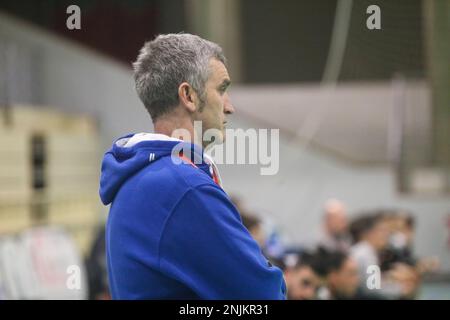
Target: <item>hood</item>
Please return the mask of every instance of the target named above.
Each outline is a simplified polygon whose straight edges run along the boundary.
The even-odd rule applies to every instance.
[[[187,142],[161,134],[149,133],[138,133],[128,135],[120,138],[114,142],[110,150],[106,152],[102,161],[99,193],[102,203],[106,205],[111,203],[122,185],[131,176],[162,157],[171,156],[174,150],[191,150],[191,160],[201,169],[211,176],[213,170],[220,177],[216,166],[210,156],[204,153],[202,148],[195,144]]]

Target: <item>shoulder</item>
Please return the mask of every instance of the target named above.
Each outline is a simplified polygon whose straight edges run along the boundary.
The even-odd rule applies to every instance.
[[[140,178],[140,183],[144,188],[147,186],[156,186],[162,189],[166,188],[186,191],[190,189],[194,189],[200,186],[207,185],[215,186],[214,181],[203,171],[188,164],[183,162],[178,164],[172,161],[171,157],[164,157],[144,169]]]

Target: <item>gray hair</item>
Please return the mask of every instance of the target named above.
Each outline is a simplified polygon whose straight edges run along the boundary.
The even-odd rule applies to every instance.
[[[179,34],[170,34],[160,35],[153,40],[145,43],[140,52],[137,59],[133,64],[134,72],[135,87],[139,97],[154,121],[160,116],[173,110],[179,103],[178,91],[179,85],[183,82],[188,82],[199,96],[200,102],[204,101],[205,95],[205,84],[209,77],[209,62],[211,58],[215,58],[225,64],[226,60],[220,46],[214,43],[191,34],[183,33]]]

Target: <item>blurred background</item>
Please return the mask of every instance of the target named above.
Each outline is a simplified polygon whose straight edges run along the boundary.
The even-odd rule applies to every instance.
[[[226,189],[240,209],[244,222],[273,262],[284,269],[292,299],[356,297],[356,288],[364,287],[364,273],[361,268],[372,256],[380,267],[389,292],[370,291],[380,298],[450,299],[450,0],[323,0],[319,1],[231,0],[28,1],[1,0],[0,10],[0,299],[109,299],[105,267],[103,226],[109,211],[99,202],[98,185],[101,157],[117,137],[133,132],[152,131],[152,123],[134,90],[131,65],[143,43],[161,33],[182,32],[194,33],[220,44],[225,51],[233,84],[230,93],[236,112],[230,119],[231,128],[280,128],[280,167],[277,175],[261,176],[257,165],[219,165]],[[73,3],[81,9],[81,29],[68,30],[66,21],[70,15],[66,10]],[[369,30],[366,25],[370,4],[380,7],[381,29]],[[79,267],[80,285],[73,288],[70,283],[78,273],[67,269],[73,265]],[[366,291],[358,297],[372,297]]]

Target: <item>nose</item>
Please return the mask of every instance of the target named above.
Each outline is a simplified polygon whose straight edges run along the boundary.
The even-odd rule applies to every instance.
[[[231,103],[230,99],[227,93],[224,96],[224,113],[227,114],[233,114],[235,111],[234,107]]]

